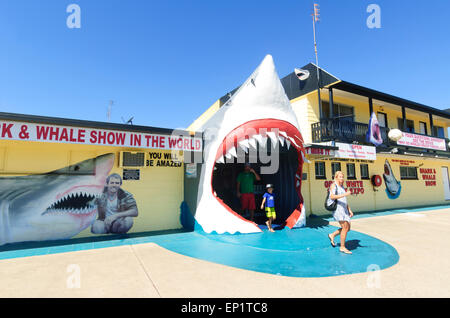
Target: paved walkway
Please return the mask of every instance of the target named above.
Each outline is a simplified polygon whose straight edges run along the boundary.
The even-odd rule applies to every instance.
[[[349,275],[315,278],[296,278],[260,273],[216,264],[184,256],[167,250],[153,243],[128,245],[55,254],[0,260],[1,279],[0,284],[0,297],[266,297],[450,297],[450,249],[448,245],[448,235],[450,231],[450,208],[354,219],[352,229],[378,238],[395,247],[400,256],[399,262],[393,266],[383,270]]]

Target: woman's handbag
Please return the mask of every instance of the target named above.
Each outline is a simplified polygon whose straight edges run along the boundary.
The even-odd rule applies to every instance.
[[[330,205],[327,205],[327,202],[329,198],[330,194],[330,189],[327,190],[327,195],[325,201],[324,206],[326,210],[333,212],[336,210],[337,206],[337,199],[333,201],[334,202]],[[335,194],[337,195],[338,194],[337,189],[337,185],[335,188],[336,192]]]

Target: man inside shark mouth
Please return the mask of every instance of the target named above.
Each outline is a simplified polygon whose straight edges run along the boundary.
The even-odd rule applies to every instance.
[[[262,119],[248,122],[231,131],[225,138],[217,151],[212,180],[212,187],[218,201],[231,212],[248,219],[247,215],[241,215],[239,201],[236,195],[237,191],[236,178],[237,174],[242,171],[245,163],[252,163],[252,167],[260,174],[261,180],[256,186],[257,190],[255,194],[257,202],[256,206],[260,206],[263,185],[270,183],[275,185],[277,198],[277,224],[283,224],[300,203],[301,194],[300,189],[301,183],[302,159],[301,153],[303,146],[303,141],[300,133],[296,127],[285,121],[274,119]],[[265,218],[263,211],[256,211],[256,217],[254,221],[258,224],[264,224]]]

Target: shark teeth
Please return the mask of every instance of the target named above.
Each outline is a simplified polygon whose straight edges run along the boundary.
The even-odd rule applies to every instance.
[[[265,148],[267,143],[267,137],[262,136],[261,134],[256,134],[258,135],[254,135],[253,138],[255,138],[258,142],[258,143],[260,146]]]
[[[242,149],[247,153],[248,153],[248,149],[250,145],[249,142],[249,140],[247,139],[245,139],[241,141],[240,140],[239,144]]]
[[[96,195],[79,191],[77,192],[73,192],[61,198],[55,202],[47,208],[43,215],[48,214],[56,215],[69,214],[80,215],[87,214],[91,213],[94,208],[93,201]]]
[[[277,137],[275,133],[276,132],[267,132],[268,137],[271,139],[272,143],[272,145],[276,145],[277,141],[278,143]]]
[[[261,129],[258,133],[248,136],[234,144],[234,146],[216,160],[216,163],[224,164],[225,161],[230,162],[236,158],[243,152],[248,155],[250,149],[257,150],[259,145],[260,148],[267,148],[267,142],[270,138],[271,142],[272,148],[276,148],[278,146],[285,147],[289,150],[291,145],[293,145],[297,148],[301,148],[300,147],[294,138],[295,136],[290,136],[284,131],[266,131],[269,129]]]
[[[248,139],[249,144],[255,149],[257,149],[256,142],[257,141],[253,138],[249,138],[251,139]]]

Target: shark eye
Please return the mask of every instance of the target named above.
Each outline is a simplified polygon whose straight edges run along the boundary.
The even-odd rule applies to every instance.
[[[80,168],[77,164],[74,168],[74,171],[79,171],[80,169]]]

